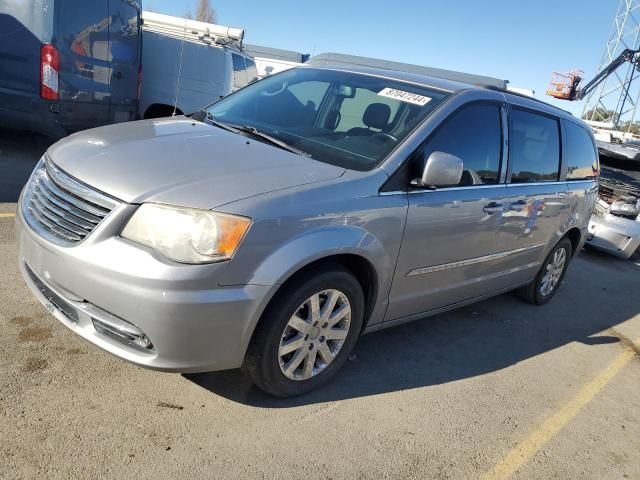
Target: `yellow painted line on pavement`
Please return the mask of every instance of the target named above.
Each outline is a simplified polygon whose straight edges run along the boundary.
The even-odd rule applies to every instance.
[[[17,214],[13,213],[0,212],[0,218],[10,218],[15,217],[15,215]]]
[[[529,460],[576,416],[637,354],[631,347],[625,344],[625,351],[621,353],[603,370],[587,384],[567,403],[554,414],[543,422],[538,428],[534,430],[521,442],[508,452],[506,456],[481,478],[491,480],[508,478]],[[635,343],[640,343],[640,337]]]

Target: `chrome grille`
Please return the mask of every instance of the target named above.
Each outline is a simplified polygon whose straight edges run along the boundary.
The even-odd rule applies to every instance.
[[[86,238],[105,217],[119,204],[116,200],[88,187],[66,174],[45,157],[37,166],[30,180],[24,196],[22,210],[27,223],[39,234],[53,243],[64,246],[72,246]]]

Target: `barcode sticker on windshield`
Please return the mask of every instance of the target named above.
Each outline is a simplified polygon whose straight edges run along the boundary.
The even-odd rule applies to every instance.
[[[431,101],[431,98],[426,96],[415,94],[413,93],[387,87],[378,93],[379,96],[390,98],[409,103],[421,106],[425,105]]]

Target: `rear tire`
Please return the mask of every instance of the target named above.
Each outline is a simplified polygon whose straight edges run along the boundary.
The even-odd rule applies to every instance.
[[[559,289],[567,270],[568,265],[572,255],[572,245],[569,239],[565,237],[560,240],[547,256],[533,282],[518,289],[516,293],[518,297],[534,305],[543,305],[550,301]]]
[[[274,396],[287,397],[302,395],[318,388],[332,379],[347,360],[361,332],[364,313],[364,296],[358,280],[347,270],[339,265],[329,265],[308,270],[283,286],[266,309],[251,340],[242,369],[260,389]]]

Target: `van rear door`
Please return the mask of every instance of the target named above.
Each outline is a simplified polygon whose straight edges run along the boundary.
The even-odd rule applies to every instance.
[[[56,45],[60,54],[60,111],[63,116],[68,117],[64,122],[73,122],[71,129],[89,128],[93,126],[102,125],[108,123],[110,90],[109,83],[109,45],[108,28],[110,21],[107,1],[88,2],[84,0],[66,0],[56,3]]]
[[[137,112],[141,38],[140,31],[140,8],[131,0],[109,0],[109,13],[111,20],[109,25],[110,63],[110,74],[109,78],[110,92],[110,118],[112,122],[128,121],[134,118]]]
[[[32,1],[0,2],[0,109],[23,111],[33,109],[33,99],[37,99],[40,94],[40,65],[41,45],[51,42],[53,23],[53,16],[52,9]]]

